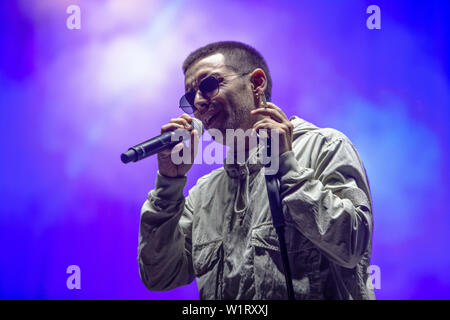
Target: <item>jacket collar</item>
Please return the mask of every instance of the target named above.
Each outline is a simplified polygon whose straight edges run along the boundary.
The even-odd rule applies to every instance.
[[[257,151],[257,147],[251,151],[249,156],[245,163],[237,163],[234,158],[232,153],[230,151],[228,152],[224,162],[224,168],[226,172],[230,178],[239,179],[241,180],[246,178],[246,177],[258,172],[263,166],[260,158]]]

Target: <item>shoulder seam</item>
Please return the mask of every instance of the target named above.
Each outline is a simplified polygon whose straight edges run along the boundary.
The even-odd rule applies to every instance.
[[[324,148],[325,147],[338,142],[340,141],[345,142],[349,142],[349,140],[344,134],[339,131],[335,129],[329,128],[319,128],[319,130],[314,130],[306,132],[305,135],[308,134],[314,134],[322,136],[326,141],[326,143],[324,144]],[[333,130],[338,133],[338,136],[330,137],[329,135],[325,135],[323,132],[319,131],[323,129],[329,129]]]

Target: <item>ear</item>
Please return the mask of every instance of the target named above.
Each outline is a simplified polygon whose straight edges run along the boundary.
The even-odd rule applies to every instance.
[[[265,73],[261,68],[256,68],[250,75],[250,79],[253,93],[263,94],[265,91],[267,87],[267,81]]]

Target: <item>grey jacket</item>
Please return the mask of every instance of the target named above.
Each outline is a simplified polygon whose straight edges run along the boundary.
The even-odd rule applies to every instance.
[[[151,191],[141,210],[138,255],[140,277],[150,291],[164,291],[188,284],[196,277],[201,299],[287,299],[287,294],[277,237],[269,210],[263,167],[258,164],[227,164],[199,179],[186,198],[182,195],[187,177],[170,178],[157,174],[155,189]],[[285,234],[296,299],[375,299],[367,269],[369,265],[373,225],[371,195],[365,170],[356,150],[345,135],[334,129],[320,128],[298,117],[291,117],[291,121],[294,125],[293,150],[280,155],[279,174],[283,212],[286,222]]]

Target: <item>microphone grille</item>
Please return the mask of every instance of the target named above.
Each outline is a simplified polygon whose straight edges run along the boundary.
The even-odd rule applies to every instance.
[[[193,118],[191,123],[193,127],[193,129],[197,130],[197,131],[201,137],[202,136],[204,132],[204,127],[202,123],[199,119],[195,118]]]

